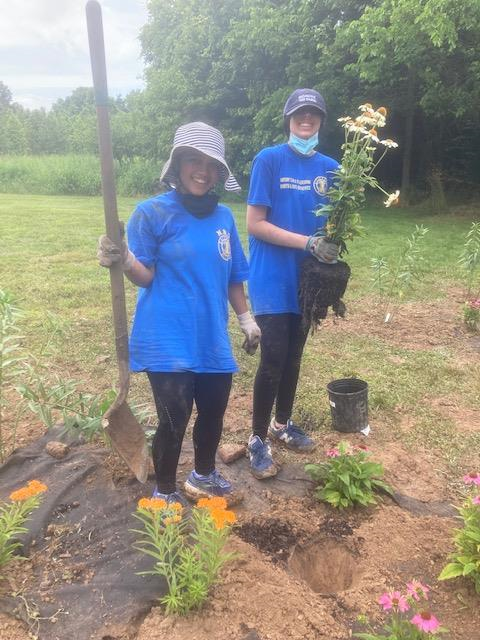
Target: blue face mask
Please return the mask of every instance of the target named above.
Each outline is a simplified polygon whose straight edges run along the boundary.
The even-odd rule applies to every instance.
[[[289,141],[288,144],[298,153],[302,155],[309,156],[313,154],[318,143],[318,133],[314,134],[314,135],[307,139],[303,139],[296,136],[292,133],[290,133]]]

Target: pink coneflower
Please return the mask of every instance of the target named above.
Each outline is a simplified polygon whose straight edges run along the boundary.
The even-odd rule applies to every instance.
[[[399,591],[395,591],[391,593],[384,593],[378,600],[379,604],[382,605],[384,610],[388,610],[392,609],[396,611],[404,612],[409,610],[409,605],[405,597]]]
[[[480,505],[480,495],[476,495],[478,496],[473,497],[472,501],[474,505]]]
[[[337,448],[333,448],[331,449],[330,449],[325,452],[327,457],[333,458],[338,457],[340,456],[340,452]]]
[[[412,580],[411,582],[407,583],[407,589],[408,595],[412,597],[414,600],[419,601],[421,597],[428,601],[429,587],[416,580]]]
[[[440,623],[436,617],[428,611],[422,611],[414,616],[410,621],[413,624],[420,630],[428,633],[432,632],[433,633],[440,627]]]
[[[464,476],[463,480],[465,484],[474,484],[480,486],[480,473],[476,472],[470,472],[470,473]]]

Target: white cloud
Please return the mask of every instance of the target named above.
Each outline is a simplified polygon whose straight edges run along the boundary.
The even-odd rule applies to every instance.
[[[32,104],[49,106],[59,97],[64,97],[78,86],[91,86],[91,80],[85,12],[85,2],[80,0],[0,0],[0,78],[12,91],[14,100],[31,108]],[[141,28],[146,21],[146,0],[103,0],[102,5],[109,89],[113,95],[141,87],[142,66],[138,36]],[[51,89],[50,97],[47,89]]]

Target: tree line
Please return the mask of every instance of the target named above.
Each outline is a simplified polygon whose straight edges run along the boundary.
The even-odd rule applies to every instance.
[[[320,150],[339,158],[342,133],[337,117],[356,114],[357,106],[368,101],[388,108],[389,118],[387,135],[401,144],[382,168],[382,178],[396,187],[401,183],[404,203],[429,189],[478,189],[480,170],[479,144],[480,64],[480,3],[476,0],[226,0],[148,0],[148,21],[140,33],[145,69],[145,89],[111,100],[111,117],[115,156],[119,159],[140,156],[160,162],[167,157],[174,130],[178,125],[198,118],[220,128],[227,139],[229,160],[237,175],[246,180],[253,155],[264,146],[284,140],[281,108],[288,94],[296,87],[315,87],[325,96],[330,115],[322,134]],[[51,110],[27,110],[12,102],[8,88],[0,81],[0,154],[96,153],[95,113],[92,89],[79,87],[68,98],[56,101]]]

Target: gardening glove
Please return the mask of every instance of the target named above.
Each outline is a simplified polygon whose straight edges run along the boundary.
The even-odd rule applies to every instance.
[[[100,265],[104,267],[111,267],[113,263],[121,262],[122,268],[125,271],[131,271],[136,259],[133,253],[129,250],[127,242],[125,238],[124,226],[123,222],[120,223],[121,239],[121,245],[120,249],[107,235],[101,235],[98,242],[97,257]]]
[[[250,355],[255,353],[260,342],[261,335],[261,331],[254,319],[249,311],[237,315],[240,327],[245,336],[245,339],[241,347]]]
[[[339,252],[339,248],[337,244],[327,239],[324,236],[314,235],[309,237],[306,245],[305,250],[310,252],[315,258],[321,262],[329,264],[333,264],[337,262]]]

